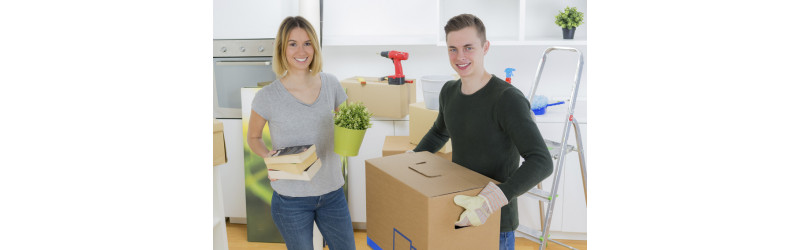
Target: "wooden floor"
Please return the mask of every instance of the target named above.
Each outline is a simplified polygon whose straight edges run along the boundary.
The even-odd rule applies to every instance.
[[[229,250],[285,250],[287,249],[285,245],[280,243],[273,243],[251,242],[247,242],[247,228],[245,224],[236,224],[226,223],[226,227],[229,245]],[[523,238],[516,238],[515,250],[530,250],[539,249],[539,244]],[[355,234],[356,250],[371,250],[371,248],[366,245],[366,231],[356,229]],[[578,249],[587,250],[587,240],[558,240],[561,242]],[[553,243],[547,246],[547,249],[568,249],[557,244]]]

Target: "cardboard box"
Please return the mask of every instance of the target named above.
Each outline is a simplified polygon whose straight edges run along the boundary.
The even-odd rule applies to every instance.
[[[427,109],[423,102],[409,104],[409,131],[410,143],[417,145],[434,124],[440,111]],[[452,152],[451,139],[438,151],[447,154]]]
[[[389,85],[387,81],[378,81],[378,77],[371,77],[358,76],[345,79],[340,81],[348,96],[348,103],[353,102],[362,102],[374,116],[393,118],[403,118],[409,114],[408,105],[416,101],[416,87],[417,83],[398,85]],[[361,84],[357,78],[363,78],[367,84]],[[414,81],[414,79],[405,79],[410,80]]]
[[[464,209],[454,203],[453,198],[457,195],[475,196],[490,182],[498,183],[487,177],[427,152],[419,152],[412,154],[400,154],[366,160],[367,236],[369,240],[368,244],[373,243],[383,249],[415,249],[419,250],[436,249],[499,249],[500,212],[493,213],[483,225],[476,227],[455,228],[454,224]]]
[[[226,163],[227,161],[226,149],[225,144],[223,132],[223,123],[215,119],[214,118],[213,127],[213,165],[215,166]]]
[[[410,143],[409,140],[409,136],[386,136],[384,144],[382,150],[382,157],[398,154],[404,153],[408,150],[412,150],[417,146]],[[434,155],[447,159],[448,161],[452,161],[452,152],[446,153],[438,152]]]

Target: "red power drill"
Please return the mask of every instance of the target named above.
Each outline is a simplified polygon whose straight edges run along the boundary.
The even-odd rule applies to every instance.
[[[387,76],[389,85],[401,85],[405,83],[405,77],[403,74],[401,63],[402,60],[408,60],[408,52],[392,51],[383,51],[379,54],[382,56],[393,60],[395,68],[395,75]]]

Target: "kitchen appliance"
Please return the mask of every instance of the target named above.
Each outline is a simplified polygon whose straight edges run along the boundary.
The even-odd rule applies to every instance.
[[[214,118],[230,118],[241,119],[242,115],[240,95],[241,88],[262,86],[275,80],[276,76],[272,70],[271,64],[274,53],[274,39],[214,39],[213,43],[214,49],[213,55],[214,81]]]

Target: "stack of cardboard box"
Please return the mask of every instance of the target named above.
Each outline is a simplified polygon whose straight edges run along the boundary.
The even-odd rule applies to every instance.
[[[440,111],[427,109],[422,102],[409,104],[409,136],[387,136],[385,140],[382,152],[382,156],[387,156],[402,153],[408,150],[414,149],[433,125]],[[450,140],[436,153],[436,155],[452,161],[452,148]]]

